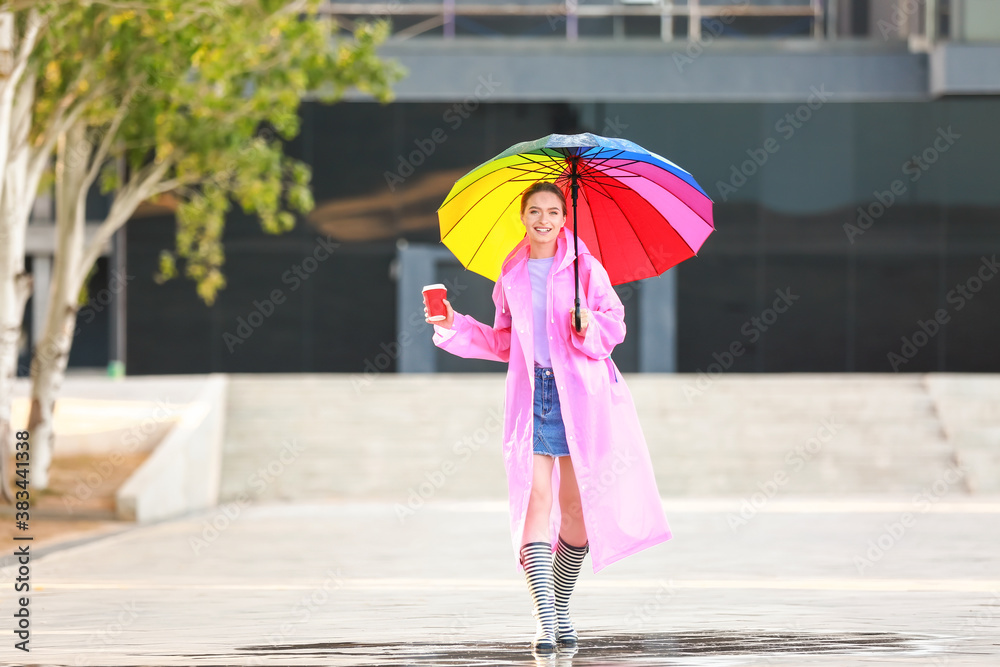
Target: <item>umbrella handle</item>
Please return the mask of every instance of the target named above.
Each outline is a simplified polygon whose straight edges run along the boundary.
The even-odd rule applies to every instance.
[[[582,324],[581,319],[579,290],[580,292],[579,269],[578,234],[577,217],[578,187],[578,179],[577,160],[578,156],[574,155],[571,160],[571,190],[573,206],[573,229],[574,251],[574,280],[575,298],[574,325],[577,332],[581,331]]]

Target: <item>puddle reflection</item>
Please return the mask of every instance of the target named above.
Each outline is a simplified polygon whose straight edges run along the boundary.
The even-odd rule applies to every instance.
[[[240,653],[277,658],[281,656],[352,659],[358,664],[399,665],[535,665],[539,667],[594,667],[668,665],[690,662],[693,657],[706,658],[699,663],[726,664],[725,658],[771,655],[839,654],[857,656],[889,653],[896,655],[932,653],[932,643],[940,637],[882,632],[863,632],[830,634],[795,632],[731,631],[593,635],[581,634],[580,646],[545,655],[533,655],[527,643],[435,643],[431,642],[371,643],[338,642],[244,647]]]

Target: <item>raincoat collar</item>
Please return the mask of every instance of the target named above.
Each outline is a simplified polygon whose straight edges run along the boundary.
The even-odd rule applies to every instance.
[[[559,233],[557,239],[557,245],[553,272],[561,270],[570,265],[576,256],[573,250],[573,234],[564,224]],[[527,233],[506,258],[501,270],[501,276],[505,275],[527,261],[530,249]],[[590,254],[589,250],[581,239],[577,239],[579,255]]]

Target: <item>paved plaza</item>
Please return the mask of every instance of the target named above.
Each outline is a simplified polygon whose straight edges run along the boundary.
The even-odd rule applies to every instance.
[[[741,499],[669,499],[664,502],[675,539],[613,564],[595,576],[587,560],[571,606],[582,639],[577,653],[534,658],[527,647],[534,630],[526,584],[514,567],[504,501],[432,501],[403,517],[391,502],[308,502],[231,505],[180,519],[128,529],[73,545],[38,549],[31,560],[31,653],[15,652],[10,633],[1,654],[3,665],[578,665],[1000,665],[1000,498],[775,498],[751,510]],[[3,561],[4,608],[9,610],[15,570],[8,555]]]

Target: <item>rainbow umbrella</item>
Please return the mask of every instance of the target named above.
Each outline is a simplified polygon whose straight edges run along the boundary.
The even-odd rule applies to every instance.
[[[573,135],[552,134],[534,141],[518,143],[468,173],[457,181],[438,210],[442,241],[468,269],[497,281],[503,260],[526,233],[520,218],[520,195],[534,181],[551,181],[565,193],[573,221],[575,253],[577,236],[582,239],[608,272],[613,285],[656,276],[695,254],[714,229],[711,199],[686,170],[630,141],[585,133]],[[576,266],[576,306],[579,313],[579,270]]]

